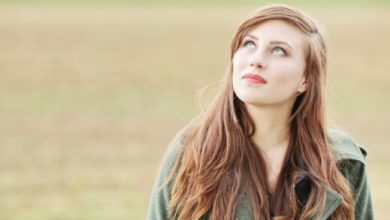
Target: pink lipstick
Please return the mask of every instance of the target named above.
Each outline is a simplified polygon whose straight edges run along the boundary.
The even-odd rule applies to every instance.
[[[258,75],[250,74],[246,74],[241,78],[245,79],[250,82],[255,83],[261,84],[265,84],[268,82],[265,79]]]

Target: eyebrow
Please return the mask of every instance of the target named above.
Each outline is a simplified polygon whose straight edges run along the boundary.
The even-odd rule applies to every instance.
[[[285,42],[281,41],[271,41],[270,44],[283,44],[289,47],[293,50],[293,47],[289,44]],[[248,34],[244,37],[249,37],[254,39],[257,40],[259,39],[255,36],[250,34]]]

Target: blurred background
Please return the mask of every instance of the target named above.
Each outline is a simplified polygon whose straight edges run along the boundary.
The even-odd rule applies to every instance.
[[[0,220],[97,219],[145,219],[150,193],[164,153],[175,133],[201,111],[195,95],[201,87],[221,79],[226,69],[231,37],[240,22],[250,11],[270,1],[240,0],[167,0],[132,1],[126,0],[101,1],[97,0],[62,1],[44,0],[0,0]],[[327,85],[327,110],[334,124],[351,135],[368,150],[368,170],[372,187],[376,219],[388,219],[390,214],[386,209],[390,203],[390,175],[389,120],[390,68],[389,56],[390,44],[390,3],[384,0],[326,1],[297,1],[278,1],[290,3],[309,13],[325,26],[329,41],[329,65]]]

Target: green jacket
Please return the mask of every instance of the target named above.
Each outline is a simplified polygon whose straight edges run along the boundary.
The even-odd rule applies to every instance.
[[[352,188],[355,195],[355,220],[370,220],[374,218],[373,213],[370,185],[368,179],[365,159],[367,152],[363,147],[358,145],[351,137],[344,133],[336,130],[328,130],[328,139],[332,146],[334,152],[340,156],[341,160],[341,164],[340,169],[343,174],[348,180]],[[168,152],[164,159],[156,182],[153,188],[147,216],[147,220],[165,220],[169,219],[167,216],[168,204],[170,200],[169,186],[160,187],[172,169],[179,150],[180,144],[175,144]],[[325,207],[319,219],[325,220],[338,208],[342,201],[342,196],[332,188],[328,187],[326,203]],[[249,199],[245,192],[242,192],[239,197],[239,201],[236,208],[235,220],[252,220],[253,216]],[[296,192],[299,199],[303,198],[303,202],[309,192],[308,190],[310,182],[305,182],[303,178],[296,183]]]

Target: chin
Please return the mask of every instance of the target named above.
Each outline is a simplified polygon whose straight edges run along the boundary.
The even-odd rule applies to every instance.
[[[260,99],[257,97],[239,97],[239,98],[243,103],[253,105],[262,105],[266,104],[265,100],[261,99]]]

